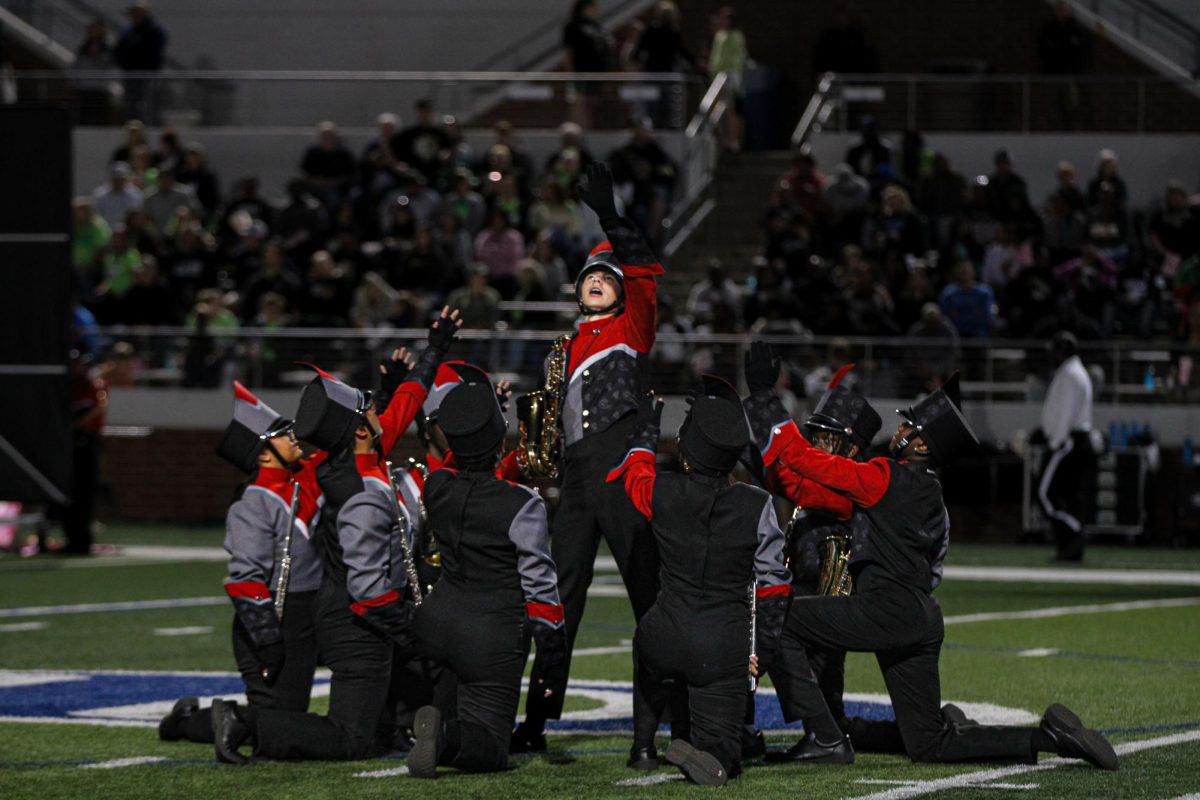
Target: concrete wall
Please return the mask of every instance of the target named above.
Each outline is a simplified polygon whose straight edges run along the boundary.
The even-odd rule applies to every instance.
[[[1010,152],[1017,170],[1028,182],[1031,199],[1038,208],[1054,186],[1055,164],[1064,158],[1074,164],[1082,187],[1093,176],[1097,152],[1106,147],[1116,150],[1121,163],[1121,173],[1128,186],[1133,207],[1143,207],[1162,200],[1168,178],[1180,179],[1192,192],[1200,188],[1200,135],[1066,134],[931,134],[925,136],[926,146],[947,155],[954,169],[969,178],[991,172],[993,152],[1002,147]],[[813,152],[824,172],[830,173],[857,137],[854,133],[830,132],[816,135],[811,139]],[[888,136],[899,147],[902,136],[897,132]]]

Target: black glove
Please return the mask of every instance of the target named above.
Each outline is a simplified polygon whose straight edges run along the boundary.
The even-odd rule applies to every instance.
[[[536,643],[536,653],[530,677],[530,693],[545,698],[548,690],[551,697],[561,698],[565,691],[567,678],[566,669],[566,646],[565,631],[562,626],[555,628],[537,621],[530,621],[533,637]]]
[[[443,358],[449,351],[458,331],[459,325],[448,317],[439,317],[430,327],[428,335],[428,348],[435,351]]]
[[[611,172],[605,164],[597,162],[592,164],[587,167],[577,181],[577,186],[581,200],[596,213],[602,225],[607,221],[612,221],[619,217],[616,207]]]
[[[260,673],[265,683],[269,686],[273,686],[277,681],[285,659],[285,648],[282,641],[276,641],[255,649],[255,657],[260,668]]]
[[[416,640],[411,630],[414,608],[410,602],[399,600],[382,606],[374,607],[367,607],[358,615],[368,624],[391,639],[396,644],[403,648],[408,648],[414,645]]]
[[[758,599],[756,605],[757,628],[756,649],[760,676],[765,674],[779,648],[782,630],[787,614],[790,599],[787,595]]]
[[[327,511],[331,508],[338,508],[355,495],[363,491],[364,487],[361,475],[358,470],[354,454],[349,448],[336,455],[327,459],[318,466],[316,472],[317,481],[325,497]]]
[[[512,389],[503,389],[496,385],[495,392],[497,401],[502,411],[506,413],[508,409],[508,402],[512,395]],[[519,406],[519,399],[518,401],[518,408]]]
[[[402,359],[383,358],[380,363],[381,367],[381,378],[379,395],[376,399],[376,409],[381,412],[386,409],[394,393],[405,380],[411,370],[410,366]]]
[[[764,390],[773,390],[780,373],[780,360],[773,355],[770,345],[762,341],[754,341],[744,359],[744,371],[749,390],[753,393]]]

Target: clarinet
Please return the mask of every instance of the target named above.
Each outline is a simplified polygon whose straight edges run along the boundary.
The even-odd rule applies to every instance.
[[[750,656],[753,660],[757,655],[756,639],[757,629],[757,600],[756,583],[753,579],[750,584],[749,592],[750,598],[750,637],[749,646]],[[756,692],[758,680],[752,673],[749,677],[749,691],[752,693]]]
[[[391,461],[385,461],[385,470],[393,499],[397,504],[397,521],[401,534],[401,553],[406,580],[412,595],[414,606],[421,606],[423,595],[421,584],[416,569],[411,545],[409,541],[410,526],[407,517],[399,510],[401,505],[397,488],[392,473],[392,465]]]
[[[293,492],[280,563],[280,572],[276,586],[274,601],[274,609],[278,620],[282,621],[290,576],[291,558],[290,549],[294,525],[296,520],[299,496],[299,482],[293,482]]]

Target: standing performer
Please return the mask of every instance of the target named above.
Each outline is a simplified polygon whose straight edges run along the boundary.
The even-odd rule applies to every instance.
[[[544,696],[560,694],[565,684],[565,638],[554,564],[549,555],[548,526],[544,502],[534,490],[498,478],[495,473],[507,426],[495,391],[489,381],[464,376],[464,382],[449,392],[441,406],[437,421],[459,465],[434,471],[426,485],[426,502],[443,561],[443,577],[417,612],[413,626],[423,652],[448,670],[441,678],[451,685],[446,693],[439,684],[438,703],[417,711],[414,744],[407,761],[411,776],[432,779],[439,764],[470,772],[492,772],[507,768],[510,739],[520,701],[521,679],[528,654],[530,633],[537,640],[543,678],[530,689]]]
[[[317,542],[325,570],[318,597],[317,646],[333,675],[328,716],[237,707],[234,703],[213,703],[213,724],[218,761],[248,763],[237,747],[253,740],[256,755],[274,758],[352,760],[390,749],[396,728],[388,710],[396,704],[389,695],[394,659],[406,661],[416,654],[409,628],[413,601],[419,599],[409,521],[382,458],[417,415],[438,365],[451,344],[457,328],[455,315],[444,312],[430,331],[429,343],[412,376],[395,391],[384,413],[386,426],[375,412],[370,393],[356,390],[321,370],[304,392],[297,416],[297,433],[324,450],[339,454],[317,470],[325,499]]]
[[[661,557],[661,590],[653,606],[639,621],[635,637],[634,750],[653,750],[655,731],[668,699],[664,679],[673,678],[687,683],[692,739],[674,738],[664,755],[692,781],[704,785],[722,785],[741,772],[741,717],[746,701],[751,653],[769,662],[786,612],[791,577],[783,561],[784,538],[778,526],[772,496],[759,488],[732,481],[729,475],[750,439],[743,407],[733,387],[719,378],[705,375],[703,393],[695,399],[678,435],[682,473],[659,473],[654,466],[660,423],[650,395],[640,402],[630,451],[607,480],[621,483],[639,512],[650,520]],[[747,586],[755,584],[756,612],[747,601]],[[757,614],[757,642],[750,642],[752,612]]]
[[[1050,343],[1050,352],[1056,368],[1046,396],[1041,415],[1041,426],[1049,449],[1043,464],[1038,489],[1038,499],[1055,532],[1057,560],[1079,562],[1083,560],[1084,546],[1083,526],[1079,518],[1084,507],[1083,491],[1096,467],[1096,458],[1091,441],[1093,387],[1091,380],[1077,353],[1079,344],[1071,333],[1063,331],[1055,334]]]
[[[657,555],[645,521],[619,486],[606,483],[608,468],[623,457],[633,426],[641,384],[641,370],[656,338],[656,277],[665,272],[632,222],[617,215],[610,171],[603,164],[593,164],[578,183],[582,200],[596,213],[609,240],[593,249],[575,284],[582,318],[566,345],[561,374],[548,376],[548,382],[561,380],[563,396],[559,417],[563,448],[558,467],[561,477],[561,498],[551,526],[551,546],[566,616],[567,666],[585,606],[601,535],[606,540],[622,576],[636,619],[650,608],[657,590]],[[526,719],[513,734],[513,752],[545,750],[544,723],[561,716],[563,694],[545,698],[530,692],[526,707]],[[558,435],[558,426],[544,428],[543,435]],[[533,664],[535,677],[541,668],[540,653]],[[518,415],[525,421],[529,412],[518,407]]]
[[[1099,732],[1085,728],[1075,714],[1057,702],[1048,708],[1038,728],[948,724],[941,713],[938,658],[945,633],[941,609],[930,593],[949,522],[934,466],[946,466],[978,443],[959,407],[957,374],[939,389],[906,410],[891,443],[892,456],[861,463],[817,450],[805,440],[770,389],[775,381],[749,380],[751,375],[774,375],[778,367],[767,346],[757,342],[746,362],[748,381],[756,392],[748,413],[767,467],[779,462],[804,477],[845,495],[855,504],[851,525],[854,534],[849,564],[856,591],[848,597],[795,597],[787,616],[780,651],[772,673],[786,720],[804,719],[806,736],[783,755],[786,761],[819,763],[853,763],[854,749],[831,715],[810,667],[807,650],[840,648],[876,653],[894,709],[900,734],[910,759],[926,762],[979,761],[1036,762],[1039,751],[1084,759],[1104,769],[1116,769],[1119,762],[1111,746]]]
[[[315,618],[316,598],[322,575],[321,563],[309,540],[308,526],[316,509],[298,478],[302,454],[293,431],[294,423],[278,414],[235,380],[234,385],[234,413],[216,453],[250,476],[227,513],[225,548],[230,555],[229,576],[224,586],[236,609],[232,635],[234,655],[243,679],[250,707],[298,712],[307,711],[316,661]],[[160,739],[213,743],[212,713],[200,713],[198,698],[182,698],[159,724]]]

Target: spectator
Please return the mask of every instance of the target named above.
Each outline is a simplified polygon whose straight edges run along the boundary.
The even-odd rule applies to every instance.
[[[298,178],[288,183],[289,203],[279,212],[274,232],[283,239],[285,253],[297,264],[306,263],[314,252],[322,245],[329,229],[329,216],[319,201],[309,193],[306,181]]]
[[[499,318],[499,303],[501,298],[498,292],[489,285],[489,269],[486,264],[476,263],[469,268],[467,284],[451,292],[446,301],[451,307],[459,309],[464,328],[471,330],[493,330]],[[486,344],[477,340],[473,343],[472,354],[486,353]]]
[[[990,211],[993,217],[1000,222],[1015,222],[1023,226],[1030,226],[1034,218],[1025,180],[1015,171],[1011,156],[1007,150],[1001,149],[994,154],[994,169],[986,184],[986,192]]]
[[[608,52],[611,39],[598,20],[598,7],[595,0],[576,0],[573,6],[571,16],[564,29],[562,39],[565,71],[573,73],[599,73],[608,71]],[[585,82],[568,89],[568,101],[573,104],[574,121],[588,129],[594,118],[601,90],[601,84],[594,82]]]
[[[1089,207],[1098,205],[1100,201],[1100,195],[1106,184],[1114,191],[1117,207],[1122,213],[1127,209],[1128,195],[1128,187],[1119,173],[1119,161],[1115,151],[1105,148],[1098,153],[1097,158],[1096,174],[1088,183],[1086,196]]]
[[[160,71],[163,65],[168,36],[166,32],[150,12],[149,4],[143,0],[135,0],[126,12],[131,24],[120,34],[113,53],[117,65],[127,73],[146,73]],[[124,81],[125,114],[127,120],[143,120],[153,125],[157,122],[156,85],[151,77],[144,75],[127,75]]]
[[[119,322],[120,302],[133,283],[134,274],[142,259],[142,254],[130,243],[124,226],[120,225],[113,229],[108,245],[102,252],[100,257],[101,269],[101,279],[96,289],[92,307],[101,323],[108,324]]]
[[[901,389],[904,397],[933,391],[952,373],[960,359],[959,336],[953,325],[944,318],[941,310],[935,302],[928,302],[921,307],[919,319],[906,330],[906,337],[913,339],[930,340],[928,344],[910,345],[905,348],[903,359],[906,363]]]
[[[965,211],[967,200],[967,185],[965,177],[952,169],[949,159],[942,153],[936,153],[933,157],[929,174],[921,176],[916,183],[914,196],[916,207],[927,217],[932,246],[940,252],[950,243],[957,223]]]
[[[353,284],[340,265],[336,264],[328,252],[320,250],[311,255],[309,271],[300,291],[297,303],[300,325],[312,327],[343,327],[347,325],[353,294]]]
[[[538,233],[532,248],[530,255],[540,266],[548,292],[552,299],[561,294],[562,287],[568,286],[572,283],[575,270],[569,270],[567,264],[559,250],[555,246],[553,233],[547,230],[543,230]]]
[[[133,326],[144,325],[148,326],[177,324],[181,318],[175,312],[175,299],[170,288],[162,277],[157,259],[149,254],[142,254],[140,263],[134,271],[132,284],[120,305],[120,322]]]
[[[217,213],[217,230],[223,249],[228,250],[238,238],[231,221],[235,214],[240,214],[248,220],[261,220],[269,229],[274,221],[274,210],[267,200],[260,195],[259,182],[255,175],[247,175],[238,180],[231,196]],[[297,189],[302,191],[302,185]]]
[[[452,213],[457,219],[461,227],[472,236],[476,235],[482,228],[486,220],[486,205],[481,195],[472,189],[473,177],[469,170],[460,168],[456,173],[451,191],[445,196],[441,213]]]
[[[846,316],[851,328],[845,333],[853,333],[857,335],[893,335],[901,333],[893,321],[894,304],[888,288],[880,282],[870,264],[864,260],[858,260],[850,267],[847,285],[843,292],[843,300]]]
[[[539,232],[548,231],[560,243],[560,249],[573,254],[579,251],[582,244],[582,213],[578,203],[569,197],[566,191],[553,177],[548,175],[544,178],[538,199],[531,207],[529,213],[530,229]]]
[[[392,113],[381,113],[376,120],[376,137],[369,142],[358,162],[358,169],[360,184],[369,208],[373,211],[382,197],[398,185],[402,169],[392,148],[392,144],[400,124],[399,116]]]
[[[321,200],[328,210],[336,208],[353,180],[355,168],[355,162],[353,156],[340,140],[336,123],[326,120],[317,125],[316,143],[307,148],[303,156],[300,168],[308,184],[309,191]]]
[[[239,328],[236,317],[229,309],[226,299],[218,289],[205,289],[197,293],[195,305],[185,321],[185,325],[192,330],[185,355],[184,387],[195,387],[212,388],[228,383],[225,369],[235,344],[232,337],[212,334],[230,334]]]
[[[530,194],[534,177],[534,167],[532,159],[518,144],[513,133],[513,126],[506,120],[500,120],[494,125],[495,141],[493,147],[498,146],[504,148],[507,153],[507,164],[502,168],[498,168],[503,175],[512,175],[516,180],[518,191],[522,197],[526,197]]]
[[[1056,187],[1052,195],[1056,195],[1063,206],[1071,211],[1086,212],[1089,202],[1077,185],[1075,168],[1071,162],[1062,159],[1056,166]]]
[[[1200,249],[1200,219],[1195,208],[1190,206],[1185,188],[1179,181],[1172,180],[1167,183],[1164,206],[1152,214],[1149,226],[1151,247],[1156,259],[1156,266],[1168,278],[1174,278],[1184,260],[1191,259]]]
[[[160,237],[168,234],[168,226],[181,206],[196,212],[201,206],[190,186],[176,183],[176,164],[168,162],[159,167],[158,188],[146,196],[143,205],[143,210],[149,222]]]
[[[903,265],[905,256],[919,256],[927,251],[924,222],[915,212],[907,192],[898,185],[890,185],[882,191],[880,212],[868,218],[863,230],[863,246],[886,265]]]
[[[300,292],[301,284],[287,260],[280,240],[276,238],[266,242],[263,248],[260,268],[254,273],[247,276],[242,293],[241,308],[243,321],[249,321],[258,311],[261,298],[268,293],[273,294],[283,299],[287,305],[292,305]]]
[[[1014,277],[1033,263],[1033,252],[1030,240],[1020,238],[1017,226],[1013,223],[1006,223],[1000,226],[996,240],[986,247],[982,265],[982,280],[995,290],[1000,290]]]
[[[1081,314],[1099,323],[1104,336],[1111,335],[1113,315],[1113,303],[1119,270],[1117,264],[1089,245],[1079,257],[1056,267],[1053,274],[1060,287],[1067,289],[1071,301]],[[1077,331],[1070,329],[1078,335]]]
[[[108,160],[110,164],[119,161],[128,163],[131,159],[131,153],[135,147],[147,145],[143,122],[135,119],[125,122],[123,129],[125,140],[113,152]]]
[[[203,290],[218,286],[218,266],[215,254],[215,243],[197,222],[182,225],[173,245],[164,252],[162,260],[164,271],[168,277],[169,284],[176,297],[176,308],[187,309]]]
[[[124,224],[125,215],[129,210],[142,207],[143,193],[128,183],[132,173],[129,163],[121,161],[112,163],[109,170],[110,179],[108,183],[97,188],[94,193],[94,210],[111,229]]]
[[[931,275],[931,265],[923,259],[912,258],[908,263],[908,270],[904,283],[896,294],[894,315],[898,329],[907,331],[919,324],[925,313],[925,307],[931,304],[936,308],[938,296]]]
[[[133,147],[130,152],[129,165],[131,170],[130,183],[145,194],[152,192],[157,189],[159,168],[154,165],[152,154],[148,146],[141,144]]]
[[[434,247],[441,261],[462,274],[474,260],[473,237],[461,224],[456,214],[446,209],[439,218],[434,237]]]
[[[1060,0],[1055,4],[1054,16],[1040,28],[1037,39],[1037,48],[1040,70],[1043,74],[1063,76],[1062,83],[1056,85],[1053,108],[1063,128],[1073,130],[1084,121],[1084,95],[1078,82],[1072,77],[1086,73],[1090,67],[1091,35],[1075,18],[1070,2]]]
[[[78,125],[97,125],[104,126],[112,124],[121,89],[111,76],[115,71],[116,66],[106,25],[102,18],[94,18],[87,25],[84,39],[77,49],[72,69],[75,72],[104,73],[100,75],[74,79],[77,115],[76,120]]]
[[[1097,188],[1095,204],[1087,211],[1087,244],[1095,249],[1108,259],[1121,264],[1129,255],[1129,219],[1121,204],[1119,190],[1115,185],[1104,182]]]
[[[526,208],[524,198],[519,191],[517,180],[512,174],[502,176],[495,182],[495,186],[489,195],[490,209],[503,212],[510,226],[519,231],[526,230]]]
[[[421,99],[414,104],[416,120],[413,125],[400,131],[392,140],[391,147],[394,157],[401,163],[421,173],[425,178],[427,185],[436,185],[442,161],[448,156],[452,143],[449,136],[436,124],[436,117],[431,100]]]
[[[448,187],[455,172],[460,169],[468,169],[477,161],[472,147],[465,137],[458,121],[453,115],[444,115],[441,120],[441,125],[449,140],[449,144],[436,187],[441,192]]]
[[[975,267],[970,261],[963,260],[954,265],[953,282],[944,288],[938,298],[943,315],[955,328],[963,338],[989,338],[996,309],[994,292],[988,285],[976,282]]]
[[[411,212],[417,225],[434,225],[443,204],[442,196],[429,186],[421,173],[410,170],[402,174],[399,186],[384,198],[382,208],[387,209],[397,204],[400,197],[408,199],[406,205]]]
[[[189,142],[184,149],[183,162],[177,166],[176,180],[179,184],[190,186],[202,208],[206,219],[211,218],[216,211],[220,200],[219,184],[217,174],[207,164],[207,149],[200,142]]]
[[[718,73],[725,73],[728,81],[726,86],[727,109],[721,121],[721,139],[726,151],[740,152],[743,135],[742,115],[743,111],[744,74],[748,59],[748,53],[744,34],[737,28],[734,10],[729,6],[723,6],[714,17],[715,29],[709,53],[708,72],[710,79],[714,79]]]
[[[875,118],[866,114],[860,121],[860,136],[847,151],[845,160],[859,176],[869,179],[876,174],[879,164],[894,164],[895,147],[890,141],[880,136]]]
[[[596,160],[583,144],[583,129],[576,123],[568,121],[559,126],[560,139],[558,148],[545,161],[545,173],[558,177],[561,169],[560,162],[565,158],[572,158],[574,168],[569,171],[572,178],[580,169],[585,168]],[[564,188],[570,189],[572,184],[563,183]]]
[[[81,282],[81,295],[86,297],[90,293],[93,273],[99,267],[101,256],[111,237],[111,228],[94,210],[92,198],[85,196],[79,196],[72,201],[72,216],[73,224],[71,244],[72,248],[72,261],[76,272],[76,276]]]
[[[824,176],[816,169],[816,159],[806,150],[798,150],[793,156],[792,167],[779,178],[772,192],[771,205],[801,210],[812,219],[821,211],[825,180]]]
[[[510,226],[507,215],[501,208],[493,208],[489,213],[487,226],[476,236],[474,250],[478,261],[487,267],[491,285],[506,299],[511,298],[516,289],[516,273],[518,261],[524,256],[525,244],[522,234]]]
[[[403,289],[413,289],[425,296],[430,307],[440,307],[443,299],[449,290],[462,284],[465,274],[464,270],[446,260],[436,244],[432,229],[427,226],[421,225],[416,228],[412,249],[408,253],[403,262],[402,280],[390,283]]]
[[[701,72],[697,60],[685,44],[679,29],[679,9],[672,0],[660,0],[655,5],[650,22],[644,29],[631,56],[633,62],[645,73]],[[655,86],[659,93],[658,101],[651,105],[651,117],[657,126],[675,129],[683,127],[684,85],[659,83]]]
[[[178,164],[183,160],[184,154],[182,142],[176,130],[170,126],[166,126],[160,131],[156,149],[152,155],[152,160],[155,167],[167,162]]]
[[[740,322],[741,311],[743,304],[741,293],[735,283],[728,278],[721,261],[717,258],[711,258],[704,278],[692,286],[684,308],[694,325],[711,323],[716,313],[715,309],[719,306],[723,306],[734,309],[734,317]]]
[[[648,119],[643,119],[633,127],[631,140],[610,154],[608,162],[612,170],[614,182],[627,199],[626,212],[653,242],[661,233],[660,225],[673,191],[676,179],[676,165],[654,138],[652,125]]]
[[[867,181],[856,173],[849,164],[841,163],[835,167],[833,179],[826,187],[824,193],[824,201],[828,216],[827,227],[832,245],[839,246],[858,241],[864,219],[870,200],[870,187]]]
[[[353,306],[350,311],[351,324],[357,328],[383,328],[387,323],[398,294],[378,273],[371,272],[365,275],[363,280],[355,290]]]

